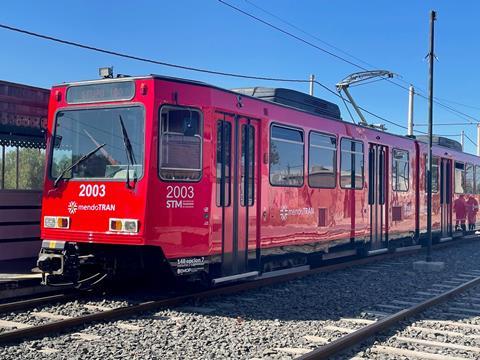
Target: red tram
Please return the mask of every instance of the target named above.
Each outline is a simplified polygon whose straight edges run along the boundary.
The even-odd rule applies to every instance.
[[[191,276],[212,279],[214,283],[256,276],[264,272],[340,257],[387,251],[419,243],[426,230],[426,201],[425,190],[426,144],[417,139],[399,136],[342,121],[337,105],[292,90],[259,88],[228,90],[193,81],[153,75],[142,77],[123,77],[58,85],[52,88],[48,120],[48,156],[42,212],[42,249],[37,262],[47,284],[76,283],[109,275],[119,276],[143,269],[153,273],[165,269],[179,277]],[[439,239],[452,238],[474,229],[480,190],[480,159],[464,153],[450,144],[434,146],[433,227]]]

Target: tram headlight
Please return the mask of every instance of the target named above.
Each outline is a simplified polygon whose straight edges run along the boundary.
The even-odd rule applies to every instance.
[[[138,221],[136,220],[125,220],[124,223],[124,231],[129,232],[138,232]]]
[[[44,219],[44,227],[47,228],[55,228],[56,226],[56,217],[50,216],[45,216]]]
[[[111,231],[118,232],[137,233],[138,231],[138,220],[136,219],[126,219],[110,218],[109,221],[109,230]]]
[[[44,219],[44,227],[47,228],[51,228],[68,229],[70,224],[70,220],[69,217],[46,216],[45,216]]]
[[[67,217],[57,217],[57,228],[69,228],[69,218]]]

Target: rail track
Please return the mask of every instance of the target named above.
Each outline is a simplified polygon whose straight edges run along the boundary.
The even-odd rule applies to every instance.
[[[25,309],[54,302],[65,301],[79,297],[79,293],[67,292],[65,293],[57,293],[49,295],[43,296],[38,297],[38,296],[16,301],[0,304],[0,314],[3,313]]]
[[[454,360],[477,359],[480,355],[480,346],[472,346],[470,342],[480,343],[480,325],[450,320],[480,315],[480,289],[474,289],[472,294],[464,295],[459,299],[460,295],[475,287],[480,285],[480,270],[472,270],[465,273],[457,274],[454,278],[432,285],[430,289],[417,292],[414,296],[407,299],[394,300],[388,304],[377,304],[374,309],[365,311],[360,318],[342,318],[334,324],[323,327],[328,333],[324,336],[310,339],[323,345],[299,357],[298,360],[313,360],[330,359],[343,353],[342,358],[350,358],[355,360],[376,358],[380,359],[393,358],[404,358],[438,360]],[[418,319],[402,325],[396,333],[384,340],[376,341],[372,346],[372,337],[396,329],[402,321],[416,316],[430,309],[436,310],[435,316],[436,320],[428,319]],[[445,306],[439,310],[435,307],[446,302]],[[359,351],[355,351],[355,347],[364,344]],[[346,355],[347,350],[351,352],[351,356]],[[436,338],[442,337],[441,342]],[[329,341],[329,337],[336,340]],[[410,349],[414,346],[415,350]]]
[[[0,333],[0,344],[22,341],[31,338],[43,337],[52,334],[64,332],[76,327],[97,322],[104,322],[127,317],[147,311],[178,306],[190,300],[204,299],[220,295],[232,294],[279,283],[318,273],[344,269],[349,267],[373,263],[396,257],[417,253],[421,250],[417,246],[392,253],[388,253],[360,259],[344,263],[329,265],[317,268],[285,273],[275,276],[262,277],[254,281],[233,284],[198,292],[194,292],[172,297],[165,297],[144,301],[130,305],[113,307],[98,305],[84,305],[86,314],[82,314],[73,317],[54,314],[44,311],[32,311],[27,315],[43,319],[41,324],[31,325],[26,322],[17,322],[0,319],[0,326],[4,331]],[[0,305],[0,313],[27,309],[41,305],[58,302],[65,302],[68,306],[68,301],[77,299],[78,295],[66,293],[48,296]],[[470,237],[463,240],[456,240],[453,244],[474,239]],[[437,248],[449,246],[448,243],[437,244]]]

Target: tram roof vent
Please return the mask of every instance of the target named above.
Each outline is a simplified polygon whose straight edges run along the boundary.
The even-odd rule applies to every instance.
[[[437,145],[456,150],[462,152],[462,145],[458,141],[448,138],[440,136],[434,135],[432,138],[432,144]],[[428,143],[429,139],[428,135],[417,135],[416,138],[419,141]]]
[[[281,88],[251,87],[249,88],[240,88],[232,89],[232,91],[245,95],[252,96],[260,99],[277,103],[300,109],[311,113],[337,119],[341,119],[341,115],[339,107],[335,104],[325,100],[297,91],[289,89]]]

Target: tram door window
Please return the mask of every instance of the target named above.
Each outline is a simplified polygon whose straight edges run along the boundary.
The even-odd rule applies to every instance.
[[[217,146],[216,155],[217,153],[216,162],[216,206],[230,206],[231,192],[231,122],[221,120],[217,122]]]
[[[0,145],[0,189],[11,190],[42,190],[44,178],[45,154],[45,150],[41,149],[13,146],[6,146]]]
[[[246,124],[242,124],[241,129],[241,170],[240,193],[240,198],[241,206],[252,206],[254,202],[254,188],[255,160],[254,156],[255,150],[255,129],[252,125]]]

